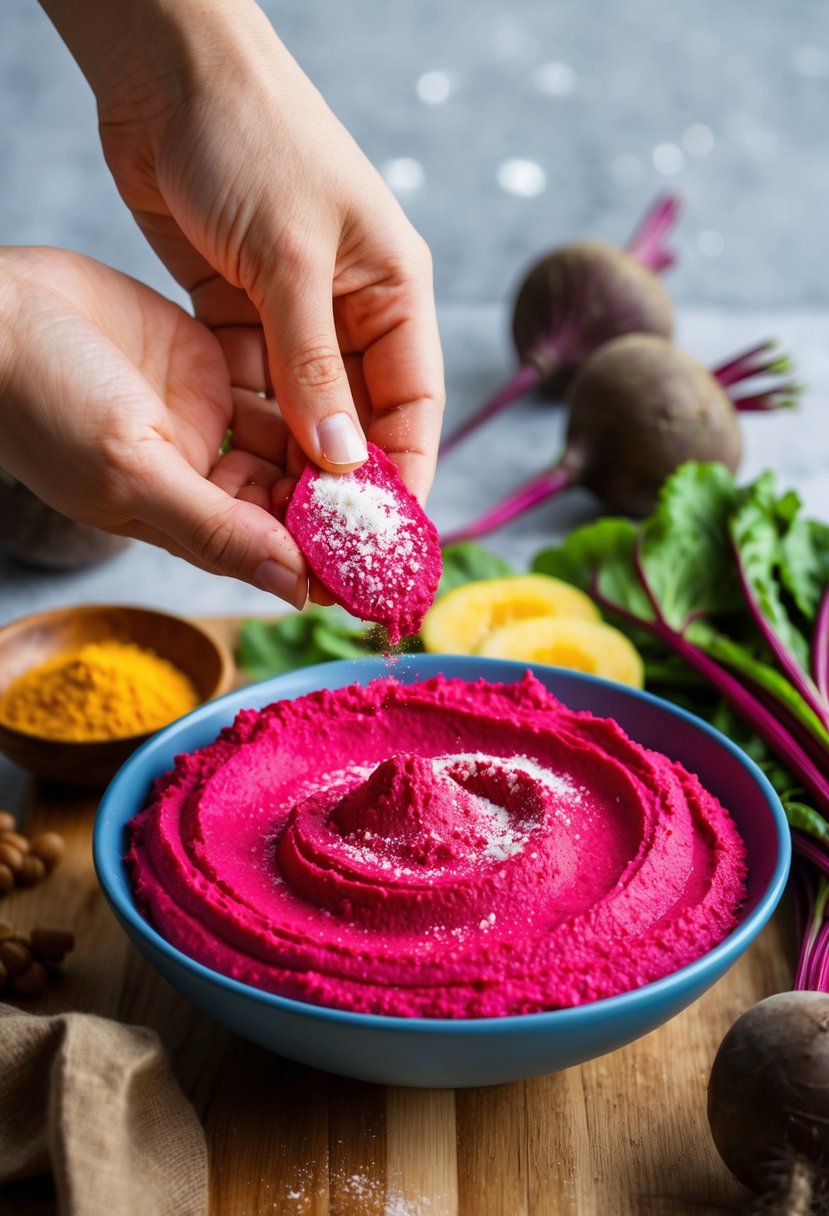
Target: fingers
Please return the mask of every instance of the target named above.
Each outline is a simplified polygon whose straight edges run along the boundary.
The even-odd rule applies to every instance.
[[[358,418],[336,334],[333,311],[331,268],[326,275],[319,266],[309,272],[307,265],[295,279],[287,281],[284,271],[275,275],[261,306],[274,390],[282,415],[306,456],[324,470],[342,473],[358,467],[368,458],[365,437]]]
[[[282,475],[281,467],[245,451],[233,450],[221,457],[211,472],[210,481],[224,491],[231,497],[254,504],[266,511],[270,511],[271,503],[271,491]]]
[[[136,504],[135,515],[140,521],[168,538],[169,546],[187,556],[196,564],[213,572],[240,579],[274,594],[299,609],[307,599],[308,577],[304,559],[286,529],[261,504],[233,497],[218,485],[204,479],[177,454],[167,449],[161,459],[156,459],[142,472],[140,501]],[[261,472],[264,461],[255,467]]]
[[[337,601],[323,586],[314,576],[311,576],[309,586],[309,600],[313,603],[320,606],[327,607],[333,606]]]
[[[421,503],[425,501],[434,478],[445,398],[442,354],[430,277],[409,280],[401,289],[393,321],[367,348],[363,357],[362,372],[372,405],[374,418],[367,435],[395,461],[406,484]]]
[[[213,332],[223,351],[230,376],[231,384],[256,392],[267,392],[269,396],[273,396],[263,331],[260,324],[254,325],[226,325],[214,328]]]
[[[232,434],[233,448],[255,454],[265,460],[284,466],[286,459],[286,451],[290,434],[274,400],[265,398],[245,389],[232,389],[233,407]]]

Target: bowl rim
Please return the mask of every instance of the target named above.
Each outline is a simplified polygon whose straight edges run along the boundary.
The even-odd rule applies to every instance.
[[[565,668],[471,655],[412,654],[398,656],[391,661],[379,656],[329,661],[293,670],[243,686],[202,705],[154,735],[130,756],[105,789],[96,814],[92,843],[94,867],[102,890],[117,916],[171,962],[235,996],[273,1011],[356,1028],[413,1033],[505,1034],[544,1028],[566,1030],[573,1021],[581,1028],[594,1022],[634,1013],[639,1006],[687,987],[698,973],[701,979],[713,970],[715,980],[735,961],[768,921],[780,899],[789,875],[793,847],[789,828],[778,794],[755,761],[728,737],[696,715],[652,693],[600,677]],[[608,689],[676,717],[706,735],[732,755],[753,779],[768,807],[775,829],[776,859],[768,884],[752,910],[721,942],[690,963],[661,978],[618,994],[562,1009],[478,1018],[433,1018],[364,1013],[305,1002],[260,989],[216,971],[178,949],[141,916],[132,897],[125,898],[118,884],[110,881],[110,867],[116,873],[124,869],[124,856],[109,847],[141,807],[132,805],[127,817],[116,807],[123,786],[129,784],[134,769],[164,747],[170,735],[234,705],[232,716],[223,719],[213,737],[233,720],[251,694],[257,695],[257,709],[281,697],[258,700],[266,690],[300,676],[313,681],[317,673],[376,672],[375,679],[425,663],[429,677],[439,674],[440,665],[461,660],[480,664],[496,678],[499,670],[509,684],[517,680],[516,670],[559,674],[580,684]],[[330,686],[327,681],[285,699]]]
[[[219,659],[219,673],[213,689],[225,689],[220,695],[210,694],[190,713],[196,713],[205,706],[232,694],[233,689],[226,687],[234,678],[235,663],[229,647],[217,636],[199,621],[187,616],[147,605],[100,601],[100,602],[64,605],[22,615],[0,625],[0,646],[12,635],[29,627],[66,617],[88,617],[107,612],[135,612],[181,624],[202,637],[212,646]],[[66,754],[90,748],[122,747],[140,740],[150,741],[156,732],[148,731],[102,739],[82,740],[57,739],[10,725],[0,720],[0,735],[34,746],[66,749]]]

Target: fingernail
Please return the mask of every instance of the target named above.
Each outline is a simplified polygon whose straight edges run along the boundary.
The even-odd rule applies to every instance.
[[[368,454],[367,449],[348,413],[340,412],[327,417],[318,425],[317,434],[322,454],[326,460],[332,464],[351,464],[360,463],[367,459]]]
[[[301,608],[305,603],[307,596],[307,579],[303,576],[298,576],[296,572],[276,561],[270,559],[261,563],[257,569],[254,576],[259,586],[266,591],[276,595],[290,603],[297,608]]]

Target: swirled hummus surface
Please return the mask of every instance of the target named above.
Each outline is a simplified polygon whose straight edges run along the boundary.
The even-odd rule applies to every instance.
[[[263,989],[317,1004],[381,1014],[453,1018],[507,1015],[578,1005],[656,980],[701,956],[736,926],[745,894],[745,848],[727,811],[680,765],[631,741],[616,722],[565,708],[530,674],[513,686],[437,678],[408,686],[389,678],[242,712],[211,746],[180,758],[131,825],[128,861],[139,907],[164,936],[187,954],[219,972]]]

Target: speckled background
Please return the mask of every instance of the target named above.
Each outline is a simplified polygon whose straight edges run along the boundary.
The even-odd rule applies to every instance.
[[[439,299],[494,302],[505,298],[528,259],[569,235],[589,233],[623,241],[649,198],[667,186],[683,191],[687,211],[678,237],[684,259],[671,284],[678,300],[771,307],[829,302],[827,207],[829,203],[829,5],[822,0],[399,0],[265,0],[263,6],[291,50],[397,193],[434,252]],[[92,100],[87,85],[34,0],[3,0],[0,21],[0,242],[65,244],[100,257],[164,290],[170,284],[120,204],[98,149]]]

